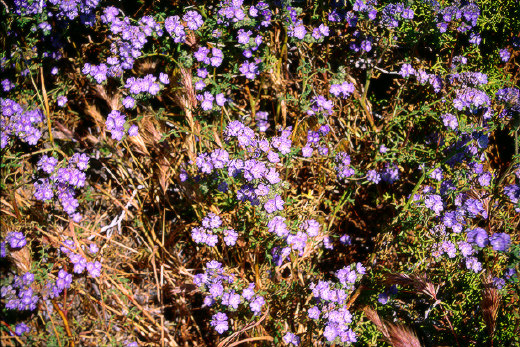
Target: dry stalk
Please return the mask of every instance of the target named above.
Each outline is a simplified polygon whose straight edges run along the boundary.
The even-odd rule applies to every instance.
[[[405,326],[401,324],[394,324],[386,321],[380,318],[376,311],[371,308],[367,306],[362,309],[368,319],[371,321],[384,336],[387,341],[392,345],[396,347],[421,347],[422,345],[414,331],[409,327]]]
[[[414,287],[415,292],[424,294],[430,297],[435,300],[437,300],[437,296],[439,285],[435,285],[431,282],[430,282],[425,274],[419,276],[403,274],[388,274],[385,280],[386,284],[396,284],[404,286],[410,286]]]
[[[496,325],[496,323],[500,301],[500,297],[496,288],[493,284],[491,276],[489,274],[484,277],[483,282],[483,286],[481,306],[482,310],[483,319],[489,332],[490,346],[493,346],[493,341]]]

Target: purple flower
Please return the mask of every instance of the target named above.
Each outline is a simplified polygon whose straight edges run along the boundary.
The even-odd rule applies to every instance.
[[[186,36],[184,26],[181,24],[179,16],[170,16],[165,19],[164,25],[166,30],[174,40],[175,43],[181,43],[185,42],[185,38]]]
[[[482,264],[474,257],[467,257],[466,260],[466,268],[475,272],[475,273],[479,273],[482,269]]]
[[[263,306],[265,304],[265,300],[263,296],[257,296],[251,301],[250,305],[251,311],[256,315],[260,314]]]
[[[367,173],[367,180],[372,183],[377,184],[381,181],[381,175],[375,170],[369,170]]]
[[[226,314],[221,312],[219,312],[214,315],[213,315],[212,319],[210,323],[215,329],[219,334],[221,334],[228,330],[229,327],[228,322],[228,318]]]
[[[254,291],[255,285],[254,283],[250,283],[242,292],[242,296],[245,300],[250,301],[256,293]]]
[[[29,333],[31,330],[31,328],[24,323],[18,323],[15,327],[15,333],[17,336],[21,336],[25,333]]]
[[[230,306],[232,309],[237,310],[241,302],[241,297],[238,293],[237,295],[234,290],[232,290],[229,292],[224,293],[222,299],[221,303],[226,306]]]
[[[226,229],[228,230],[224,230],[224,241],[226,245],[230,246],[234,246],[236,243],[238,237],[238,233],[236,232],[232,229]]]
[[[301,40],[303,40],[307,31],[304,25],[301,22],[292,28],[292,31],[290,31],[289,36],[293,36]]]
[[[37,165],[41,170],[48,174],[52,174],[58,162],[57,158],[46,156],[48,155],[43,155],[39,161]]]
[[[273,185],[279,183],[281,180],[278,172],[274,167],[264,174],[265,179],[267,179],[271,185]]]
[[[287,332],[283,337],[283,339],[284,343],[288,345],[291,344],[298,346],[300,342],[300,338],[294,334],[290,332]]]
[[[467,257],[473,254],[474,252],[474,250],[470,243],[463,241],[459,241],[457,244],[460,251],[463,256],[463,257]]]
[[[512,184],[505,187],[504,188],[504,194],[509,198],[512,203],[517,204],[520,200],[520,186]]]
[[[190,9],[183,17],[183,19],[186,23],[189,29],[193,30],[197,30],[198,29],[202,26],[204,22],[202,17],[198,12],[191,10]]]
[[[274,216],[268,223],[268,231],[275,234],[280,237],[283,238],[287,237],[289,235],[289,231],[286,224],[285,223],[285,218],[280,216]]]
[[[318,236],[320,229],[320,223],[313,219],[309,219],[309,220],[304,221],[301,226],[301,230],[302,229],[306,231],[308,236],[310,237],[314,237]]]
[[[134,124],[133,126],[132,124],[128,130],[128,135],[131,136],[138,136],[138,126]]]
[[[60,108],[61,107],[65,106],[68,100],[66,96],[59,96],[57,99],[57,104]]]
[[[281,195],[276,194],[274,198],[267,201],[264,205],[266,212],[270,214],[279,210],[283,210],[283,208],[284,202],[280,196]]]
[[[259,73],[259,69],[255,62],[250,62],[246,61],[240,65],[239,70],[247,79],[254,80]]]
[[[494,233],[489,239],[489,241],[493,249],[496,251],[506,252],[509,248],[511,241],[511,239],[509,235],[505,233]]]
[[[507,48],[503,48],[505,49],[500,49],[499,54],[502,61],[503,62],[507,62],[509,59],[511,55],[511,54]]]
[[[348,235],[345,234],[341,236],[339,240],[343,245],[347,246],[351,244],[351,237]]]
[[[5,79],[1,81],[2,87],[5,92],[9,92],[11,90],[15,87],[14,83],[12,83],[9,79]]]
[[[169,78],[167,74],[161,72],[159,75],[159,79],[161,83],[166,85],[170,83]]]
[[[215,299],[223,295],[224,288],[222,284],[223,283],[218,282],[210,285],[209,290],[210,295]]]
[[[101,273],[101,263],[98,261],[94,261],[96,262],[88,262],[86,266],[86,268],[90,276],[93,278],[99,277]]]
[[[491,173],[487,172],[485,172],[481,174],[478,179],[480,185],[483,187],[489,186],[491,182],[492,178],[492,177]]]
[[[443,124],[447,127],[453,130],[456,130],[458,126],[458,122],[457,117],[452,114],[448,113],[443,115],[442,116]]]
[[[471,43],[478,46],[481,42],[481,38],[479,34],[475,33],[472,33],[470,34],[469,43]]]
[[[237,38],[238,43],[242,44],[246,45],[245,44],[249,43],[250,36],[252,35],[252,31],[246,31],[243,29],[239,29],[238,33]]]
[[[215,98],[216,100],[216,104],[221,107],[223,107],[225,104],[227,100],[223,93],[218,93]]]
[[[135,99],[133,97],[129,96],[128,96],[124,98],[122,102],[124,107],[128,109],[130,109],[134,107],[135,105]]]
[[[106,122],[106,126],[107,130],[111,132],[112,138],[120,142],[124,134],[124,125],[126,121],[126,116],[118,111],[114,110],[108,114]]]
[[[5,239],[7,243],[9,243],[10,248],[15,249],[24,247],[27,244],[26,239],[23,233],[21,232],[9,232],[6,237]]]
[[[338,336],[338,332],[335,327],[331,325],[327,325],[323,333],[323,334],[329,343],[330,342],[334,341],[337,336]]]
[[[214,213],[208,213],[205,218],[203,218],[202,223],[203,226],[208,229],[214,229],[219,228],[222,224],[222,222],[219,216]]]
[[[467,242],[476,244],[476,245],[480,247],[485,247],[488,243],[489,245],[488,235],[486,231],[484,229],[480,228],[476,228],[472,230],[470,230],[467,234]]]

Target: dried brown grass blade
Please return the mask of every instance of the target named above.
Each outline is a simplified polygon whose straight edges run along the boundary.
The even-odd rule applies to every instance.
[[[390,339],[390,335],[384,322],[379,316],[376,311],[371,308],[367,306],[362,309],[365,315],[378,329],[387,339]]]
[[[380,318],[376,311],[369,307],[364,307],[363,310],[366,316],[377,328],[384,336],[389,343],[396,347],[421,347],[422,345],[420,341],[414,331],[409,327],[405,326],[401,324],[396,324],[388,322]]]
[[[482,310],[483,318],[490,335],[490,339],[492,340],[495,332],[497,315],[500,302],[500,298],[497,289],[493,284],[491,276],[487,275],[483,281],[483,289],[481,306]]]
[[[386,323],[387,328],[390,335],[390,343],[395,347],[421,347],[421,344],[417,336],[412,329],[406,326],[398,324]]]
[[[432,299],[437,300],[437,296],[439,285],[435,285],[429,281],[426,275],[418,276],[403,274],[388,274],[385,280],[386,284],[396,284],[404,286],[412,286],[416,293],[421,293],[431,297]]]

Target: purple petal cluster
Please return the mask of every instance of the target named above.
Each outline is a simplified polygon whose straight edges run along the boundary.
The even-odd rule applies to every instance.
[[[27,244],[25,236],[22,232],[10,232],[6,235],[5,240],[6,241],[11,249],[15,249],[22,248]]]
[[[465,109],[477,109],[486,106],[490,104],[490,99],[486,93],[477,89],[468,87],[457,91],[456,96],[453,100],[453,105],[457,110],[461,111]]]
[[[125,132],[126,116],[117,110],[112,110],[108,115],[105,123],[107,130],[111,132],[111,138],[121,142]],[[128,131],[128,136],[135,136],[139,133],[136,125],[132,125]]]
[[[252,61],[246,61],[241,64],[239,68],[239,70],[247,79],[254,80],[256,77],[260,72],[260,70],[258,65],[261,61],[257,58]]]
[[[234,311],[239,309],[240,304],[246,305],[249,304],[250,310],[256,315],[260,314],[262,309],[265,304],[265,299],[256,293],[254,289],[255,285],[251,283],[239,294],[235,289],[230,288],[236,281],[234,276],[225,273],[221,263],[215,261],[211,261],[206,264],[204,272],[194,276],[193,283],[206,295],[204,301],[205,305],[209,306],[213,306],[217,305],[223,309],[232,310]],[[219,312],[213,316],[211,324],[220,335],[228,330],[227,316],[224,312]]]
[[[27,272],[22,276],[15,275],[11,284],[0,287],[0,296],[5,302],[5,309],[23,311],[25,310],[32,311],[36,309],[39,299],[32,289],[32,284],[34,281],[34,274]]]
[[[86,179],[86,175],[84,171],[88,168],[88,157],[84,154],[76,153],[70,158],[67,166],[57,168],[57,159],[44,155],[38,163],[38,167],[47,174],[50,174],[49,178],[42,178],[33,184],[35,189],[34,196],[37,200],[46,201],[53,199],[54,196],[57,196],[65,212],[77,222],[81,221],[81,215],[75,211],[79,207],[79,203],[75,197],[75,189],[80,188],[85,186]]]
[[[311,102],[311,107],[307,112],[308,115],[323,115],[328,116],[332,115],[333,111],[334,104],[332,100],[329,100],[324,97],[325,96],[319,95],[315,97],[314,97]]]
[[[348,301],[349,295],[354,288],[355,284],[367,270],[359,263],[341,269],[336,272],[337,282],[327,281],[320,281],[317,283],[312,283],[310,286],[316,304],[308,309],[307,313],[310,318],[317,321],[324,329],[323,335],[329,343],[335,342],[342,343],[353,343],[357,341],[356,335],[352,329],[353,317],[346,307]]]
[[[355,89],[353,84],[348,82],[344,82],[340,84],[332,84],[330,87],[330,93],[337,97],[347,98],[348,97],[353,93]]]
[[[201,225],[202,226],[193,228],[191,232],[192,237],[193,241],[199,244],[205,244],[210,247],[215,247],[218,243],[218,233],[222,234],[225,243],[229,246],[235,246],[238,236],[238,235],[234,230],[229,228],[225,229],[222,226],[222,221],[219,216],[214,213],[209,212],[202,220]]]
[[[40,128],[44,118],[42,112],[39,110],[26,110],[13,100],[9,99],[0,98],[0,119],[1,141],[0,148],[5,148],[9,142],[10,137],[16,136],[16,137],[30,145],[36,145],[42,134]]]
[[[350,157],[347,153],[343,152],[341,152],[336,155],[335,160],[335,165],[336,163],[335,169],[337,173],[337,176],[339,180],[344,180],[354,175],[355,171],[354,170],[350,165],[351,162]]]

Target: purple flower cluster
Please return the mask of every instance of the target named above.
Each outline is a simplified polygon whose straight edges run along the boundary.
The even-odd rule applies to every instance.
[[[325,139],[326,135],[330,132],[330,127],[327,125],[322,125],[318,131],[309,130],[307,136],[307,141],[306,145],[302,149],[302,156],[308,158],[312,156],[315,148],[317,149],[319,154],[326,157],[329,153],[329,149],[327,143]]]
[[[239,70],[247,79],[254,80],[256,77],[260,72],[260,70],[258,64],[262,61],[258,58],[257,58],[252,61],[246,61],[241,64],[239,68]]]
[[[12,83],[9,79],[5,79],[1,81],[2,88],[4,92],[8,92],[12,90],[15,86],[13,82]]]
[[[70,159],[66,167],[57,168],[57,160],[53,157],[43,156],[38,163],[38,168],[51,176],[41,179],[34,183],[35,191],[34,196],[37,200],[46,201],[53,199],[54,196],[57,196],[65,212],[77,222],[81,221],[81,215],[75,212],[79,204],[75,196],[75,189],[83,187],[85,184],[86,176],[84,172],[88,166],[88,157],[84,154],[75,153]]]
[[[324,238],[320,230],[320,225],[315,219],[308,219],[303,221],[299,226],[298,230],[292,231],[289,229],[285,218],[281,216],[273,216],[268,222],[267,227],[269,232],[275,234],[280,240],[282,247],[276,247],[272,249],[273,261],[277,266],[281,266],[288,257],[292,251],[297,251],[299,256],[303,255],[307,247],[312,240],[317,241]]]
[[[16,0],[14,0],[14,12],[18,15],[25,15],[29,16],[33,15],[40,14],[47,8],[47,3],[44,1],[17,0]]]
[[[16,249],[23,248],[27,243],[25,236],[22,232],[9,232],[6,236],[4,241],[8,244],[11,249]]]
[[[193,241],[199,244],[205,244],[210,247],[215,247],[218,243],[218,237],[216,233],[222,233],[225,244],[229,246],[234,246],[238,238],[238,234],[233,229],[229,228],[222,228],[222,221],[219,216],[214,213],[209,213],[202,219],[202,226],[193,228],[191,233]]]
[[[63,244],[60,248],[61,251],[68,256],[70,261],[73,266],[73,273],[80,274],[86,269],[89,274],[92,278],[99,277],[101,273],[101,263],[98,261],[90,262],[85,259],[81,254],[74,252],[76,251],[76,247],[75,243],[71,240],[64,240]]]
[[[435,212],[436,215],[440,215],[444,208],[443,202],[441,196],[437,194],[430,194],[432,195],[427,195],[424,200],[424,202],[425,206]]]
[[[411,76],[415,76],[418,82],[423,85],[427,83],[433,88],[436,93],[440,92],[443,86],[443,82],[440,76],[434,74],[430,74],[425,71],[421,69],[417,70],[413,68],[410,64],[406,63],[401,66],[399,73],[403,78],[407,78]]]
[[[87,1],[77,0],[49,0],[49,3],[57,7],[55,12],[58,19],[64,19],[73,20],[79,16],[83,23],[88,24],[93,24],[94,20],[94,11],[99,4],[99,0],[91,0]]]
[[[167,75],[162,72],[159,77],[159,82],[156,77],[151,74],[146,75],[142,78],[129,77],[125,82],[125,88],[127,88],[130,93],[136,96],[142,93],[148,93],[153,96],[157,95],[164,85],[169,84],[169,79]]]
[[[347,153],[343,152],[340,152],[336,155],[335,160],[335,169],[337,173],[337,176],[339,180],[344,180],[354,175],[355,171],[354,170],[350,165],[351,162],[350,157]]]
[[[448,6],[441,9],[437,8],[436,10],[438,17],[437,27],[438,27],[441,33],[445,33],[450,26],[454,28],[459,32],[464,33],[476,26],[480,14],[480,10],[476,4],[470,2],[470,3],[461,7],[457,6],[457,4]]]
[[[520,201],[520,186],[518,185],[512,184],[504,187],[504,193],[509,199],[511,203],[518,205]],[[520,209],[520,207],[517,207],[516,210],[518,213]]]
[[[320,24],[319,26],[313,29],[312,33],[312,37],[316,40],[318,40],[324,37],[328,37],[330,33],[329,27],[324,24]]]
[[[502,62],[506,62],[510,59],[511,55],[511,54],[507,48],[502,48],[504,49],[500,49],[499,52],[500,60],[501,58]]]
[[[194,56],[197,61],[207,65],[210,65],[214,67],[219,67],[222,63],[224,56],[222,51],[218,48],[214,47],[210,49],[202,45],[195,53],[194,51]],[[211,52],[211,56],[209,55]]]
[[[207,91],[202,94],[197,94],[196,98],[201,104],[201,108],[205,111],[211,111],[214,107],[213,101],[214,102],[215,101],[217,106],[220,107],[224,106],[227,100],[226,99],[223,93],[220,93],[215,96],[210,93],[210,92]]]
[[[334,105],[333,101],[327,99],[323,96],[319,95],[312,99],[311,107],[307,112],[308,115],[322,115],[329,116],[333,113],[333,109]]]
[[[142,55],[141,51],[148,41],[148,37],[153,36],[161,37],[163,34],[162,26],[150,16],[144,16],[138,20],[138,25],[132,25],[129,17],[118,18],[120,11],[116,7],[110,6],[104,9],[104,13],[100,17],[102,23],[110,25],[111,37],[112,41],[110,50],[112,54],[106,61],[107,64],[103,63],[98,66],[86,64],[83,69],[83,73],[90,76],[95,79],[97,83],[101,83],[109,77],[121,77],[124,70],[129,70],[133,68],[135,60]]]
[[[119,141],[121,141],[124,135],[125,130],[126,116],[117,110],[113,110],[108,114],[107,119],[105,124],[108,131],[110,131],[112,139]],[[138,136],[138,130],[137,125],[131,125],[128,130],[128,136]]]
[[[31,328],[24,323],[18,323],[15,327],[15,333],[17,336],[21,336],[25,333],[29,333],[31,330]]]
[[[347,98],[348,97],[354,92],[354,85],[348,82],[344,82],[340,84],[332,84],[330,87],[330,93],[337,97]]]
[[[289,332],[288,332],[283,336],[282,340],[283,338],[284,343],[288,345],[291,344],[295,346],[298,346],[300,343],[300,338],[293,333]]]
[[[36,309],[39,300],[37,295],[35,295],[31,285],[34,281],[34,274],[28,272],[21,276],[15,275],[12,284],[6,286],[2,286],[0,290],[0,295],[5,301],[5,307],[10,310],[17,310],[22,311],[27,310],[32,311]]]
[[[204,23],[202,16],[197,12],[197,11],[191,10],[185,13],[182,19],[186,22],[187,27],[191,30],[198,30]]]
[[[353,343],[357,341],[356,335],[351,327],[352,322],[352,315],[346,307],[350,293],[354,288],[355,283],[365,274],[366,269],[359,263],[340,269],[336,273],[337,282],[327,281],[319,281],[317,284],[313,282],[310,286],[316,304],[308,309],[307,313],[310,318],[324,325],[324,330],[323,335],[329,343],[335,342],[340,343]]]
[[[0,119],[1,143],[0,148],[4,148],[8,145],[10,137],[15,136],[30,145],[35,145],[42,136],[40,129],[44,118],[42,112],[39,110],[24,110],[24,108],[14,101],[9,99],[0,98]]]
[[[186,34],[184,26],[182,24],[179,16],[170,16],[165,19],[164,26],[169,35],[171,36],[175,43],[184,43],[186,38]]]
[[[411,20],[414,18],[414,14],[413,10],[409,8],[405,8],[404,5],[399,3],[400,4],[390,4],[386,5],[382,12],[382,16],[381,23],[385,26],[392,28],[395,28],[399,26],[399,20]]]
[[[210,307],[216,305],[222,309],[234,311],[238,310],[240,305],[245,305],[249,304],[249,308],[254,315],[259,315],[265,302],[263,297],[255,293],[254,289],[255,285],[251,283],[239,293],[238,286],[232,286],[236,281],[234,276],[225,273],[221,263],[214,260],[207,263],[204,272],[194,276],[193,282],[205,295],[204,304]],[[228,317],[224,312],[219,312],[213,316],[211,324],[220,335],[228,330]]]
[[[457,91],[456,96],[453,100],[453,105],[457,110],[461,111],[464,109],[477,109],[486,106],[490,105],[490,100],[487,94],[484,92],[474,88],[464,88]]]
[[[43,300],[47,301],[55,298],[59,297],[64,290],[70,288],[73,280],[72,274],[69,274],[66,270],[60,269],[57,276],[56,280],[50,280],[52,279],[47,280],[41,293]]]
[[[217,24],[224,24],[227,26],[240,22],[248,20],[258,23],[257,27],[266,27],[270,25],[271,18],[272,14],[265,2],[260,1],[255,5],[248,7],[243,5],[243,0],[236,0],[232,1],[222,1],[218,3],[219,8],[217,12]]]
[[[257,127],[260,132],[265,132],[270,126],[268,119],[268,113],[264,111],[259,111],[255,113],[255,118]]]
[[[504,109],[501,114],[501,117],[511,117],[516,114],[516,115],[520,114],[520,89],[516,88],[504,88],[497,91],[496,96],[498,102],[504,104]]]

